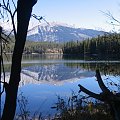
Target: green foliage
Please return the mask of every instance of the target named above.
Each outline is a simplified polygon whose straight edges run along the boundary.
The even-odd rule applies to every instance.
[[[47,53],[45,52],[49,49],[54,50],[52,49],[56,49],[56,51],[61,51],[62,50],[62,46],[64,45],[52,42],[40,42],[26,41],[25,47],[24,50],[24,54],[28,54],[35,53],[42,54]],[[7,50],[6,48],[6,53],[13,53],[14,43],[14,39],[11,43],[10,41],[10,45],[9,43]]]
[[[106,34],[103,36],[99,36],[96,38],[88,39],[84,41],[80,42],[69,42],[64,45],[63,52],[65,54],[79,54],[83,55],[104,56],[109,56],[116,55],[116,56],[120,55],[120,34],[113,33],[115,34]]]

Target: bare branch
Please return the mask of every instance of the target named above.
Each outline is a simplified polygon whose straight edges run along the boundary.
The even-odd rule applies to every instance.
[[[116,22],[116,24],[115,23],[111,22],[111,24],[116,26],[120,26],[120,21],[114,17],[110,11],[105,12],[101,11],[104,15],[111,19],[112,21]],[[117,24],[117,23],[119,23]],[[119,25],[118,24],[119,24]]]
[[[8,42],[6,39],[1,36],[1,37],[3,41],[1,42],[6,42],[4,43]]]
[[[79,86],[81,91],[85,93],[94,98],[101,100],[103,100],[100,95],[92,92],[88,90],[81,85],[79,83],[78,87]]]
[[[9,0],[7,2],[7,8],[9,4]]]
[[[16,31],[14,19],[15,14],[17,11],[17,9],[14,9],[16,10],[12,13],[10,6],[10,5],[11,4],[7,3],[8,5],[6,7],[5,2],[4,0],[3,1],[3,3],[2,8],[7,11],[10,15],[12,21],[13,29],[15,37],[16,39]],[[14,3],[13,1],[14,5],[16,4]],[[9,0],[7,1],[9,2]]]
[[[3,19],[4,17],[2,13],[0,8],[0,14]],[[1,19],[1,18],[0,17],[0,19]]]
[[[4,0],[3,1],[3,6],[2,4],[3,9],[8,10],[6,11],[11,12],[9,9],[8,5],[10,4],[8,2],[7,5],[6,5]]]
[[[3,4],[6,8],[7,7],[4,0],[3,0]]]
[[[17,7],[13,13],[13,17],[14,17],[16,12],[17,12]]]
[[[116,26],[120,26],[120,24],[116,24],[112,22],[107,22],[108,24]]]
[[[96,70],[96,77],[99,85],[102,91],[106,93],[110,93],[109,89],[107,88],[103,82],[103,81],[100,74],[99,70]]]
[[[15,26],[14,18],[11,14],[11,18],[13,27],[14,34],[15,36],[15,40],[17,36],[17,32]]]
[[[31,15],[31,16],[38,20],[40,22],[41,19],[42,21],[43,17],[42,16],[38,16],[34,14]]]
[[[12,0],[12,2],[16,11],[17,8],[14,1]]]
[[[8,35],[7,35],[6,39],[11,39],[10,36],[12,34],[13,30],[12,29]]]
[[[46,21],[44,17],[35,15],[36,14],[32,14],[31,16],[38,20],[40,23],[42,19],[43,20],[49,25],[49,22]]]

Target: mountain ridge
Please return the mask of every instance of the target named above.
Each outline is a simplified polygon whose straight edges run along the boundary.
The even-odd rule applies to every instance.
[[[97,37],[99,35],[103,35],[107,32],[103,31],[100,31],[92,29],[81,28],[77,28],[73,26],[69,26],[68,24],[42,24],[37,26],[36,26],[29,30],[28,33],[27,38],[28,40],[38,42],[38,41],[42,42],[46,41],[51,42],[59,42],[57,43],[63,42],[76,41],[80,41],[90,38]]]

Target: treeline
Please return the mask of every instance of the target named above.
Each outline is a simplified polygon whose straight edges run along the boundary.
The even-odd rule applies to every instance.
[[[62,46],[62,44],[60,44],[53,42],[35,42],[27,41],[25,46],[24,53],[28,53],[26,54],[32,53],[36,53],[43,54],[49,52],[47,53],[52,52],[54,52],[52,53],[57,52],[61,52]]]
[[[104,56],[120,55],[120,34],[115,33],[113,34],[106,34],[103,36],[99,36],[96,38],[88,39],[81,42],[73,42],[75,41],[68,42],[64,45],[63,52],[63,54],[73,54],[88,55]]]
[[[32,54],[33,53],[44,54],[48,52],[48,53],[52,52],[51,53],[59,52],[58,53],[60,52],[61,54],[62,50],[63,44],[61,44],[53,42],[40,42],[26,41],[25,47],[24,50],[24,54]],[[6,49],[5,50],[6,53],[12,53],[13,52],[14,40],[10,41]]]
[[[47,42],[39,42],[27,41],[24,50],[24,54],[39,53],[37,54],[54,53],[61,53],[70,55],[72,54],[84,56],[116,56],[120,56],[120,34],[119,34],[113,33],[115,34],[106,34],[103,36],[99,36],[96,38],[89,39],[82,41],[72,41],[62,44],[64,43]],[[10,41],[6,49],[5,50],[6,53],[12,53],[13,51],[14,44],[14,40],[13,40],[11,41]]]

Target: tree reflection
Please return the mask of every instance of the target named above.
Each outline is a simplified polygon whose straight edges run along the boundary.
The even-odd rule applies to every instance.
[[[105,62],[107,61],[100,62],[102,61],[98,62],[97,61],[95,62],[91,62],[77,63],[65,63],[66,66],[73,68],[73,67],[80,68],[80,67],[86,70],[91,71],[96,71],[94,70],[99,69],[100,70],[102,74],[107,75],[112,75],[117,76],[115,75],[120,75],[120,68],[119,70],[120,66],[120,63],[118,62]]]

